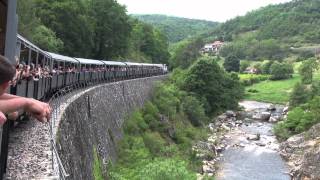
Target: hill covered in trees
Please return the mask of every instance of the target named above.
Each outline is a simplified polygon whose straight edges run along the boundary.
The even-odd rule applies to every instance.
[[[134,17],[142,21],[152,25],[156,27],[166,34],[168,38],[170,43],[175,43],[198,34],[198,35],[207,31],[213,28],[218,25],[218,23],[209,21],[192,19],[176,17],[169,16],[163,15],[131,15]]]
[[[320,42],[320,1],[316,0],[294,0],[287,3],[276,5],[270,5],[248,13],[244,16],[234,18],[220,25],[212,30],[208,33],[201,35],[209,41],[217,39],[232,42],[222,52],[223,57],[232,52],[236,56],[241,59],[257,60],[270,59],[280,60],[292,55],[296,55],[303,58],[314,55],[314,52],[310,53]],[[309,47],[301,49],[298,47]]]
[[[120,59],[130,59],[142,62],[167,63],[169,57],[167,37],[162,32],[150,25],[137,20],[127,15],[125,7],[112,0],[62,0],[56,1],[26,0],[18,0],[19,32],[42,49],[70,56],[97,59],[109,59],[113,58]]]

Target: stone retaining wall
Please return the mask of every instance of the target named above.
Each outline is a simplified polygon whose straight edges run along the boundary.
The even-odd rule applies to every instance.
[[[68,174],[70,174],[68,179],[87,180],[94,179],[93,173],[94,155],[94,149],[96,149],[99,158],[101,162],[103,171],[106,172],[106,166],[108,162],[116,160],[116,145],[122,136],[121,128],[124,121],[129,114],[134,110],[142,106],[151,96],[157,82],[166,78],[166,76],[154,77],[116,82],[93,88],[85,92],[69,103],[62,115],[57,135],[57,145],[60,156]]]

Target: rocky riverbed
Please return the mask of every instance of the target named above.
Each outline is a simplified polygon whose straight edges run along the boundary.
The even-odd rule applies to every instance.
[[[214,176],[219,180],[258,180],[289,180],[290,178],[288,169],[281,157],[279,151],[279,144],[272,132],[273,123],[281,120],[286,114],[287,110],[284,106],[252,101],[244,101],[239,104],[243,107],[243,111],[234,112],[232,111],[228,111],[217,117],[213,123],[209,124],[211,134],[206,142],[200,142],[193,147],[198,156],[204,158],[203,162],[202,173],[197,176],[201,179],[205,176]]]

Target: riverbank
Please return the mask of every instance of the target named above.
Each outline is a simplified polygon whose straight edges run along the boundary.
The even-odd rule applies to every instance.
[[[279,149],[279,144],[272,132],[272,128],[274,119],[280,120],[282,118],[285,107],[281,105],[275,105],[268,103],[264,103],[253,101],[243,101],[239,103],[244,109],[243,111],[235,112],[229,111],[217,117],[214,123],[210,124],[209,127],[212,133],[209,137],[206,143],[207,149],[211,149],[214,157],[210,160],[204,155],[204,151],[198,151],[198,155],[203,156],[207,158],[203,162],[203,175],[199,175],[198,179],[207,176],[216,176],[216,179],[221,180],[242,180],[255,179],[268,180],[272,179],[279,180],[290,180],[289,171],[285,163],[280,156]]]

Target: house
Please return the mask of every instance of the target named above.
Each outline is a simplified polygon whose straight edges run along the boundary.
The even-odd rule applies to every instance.
[[[202,53],[208,53],[212,52],[214,53],[218,53],[220,49],[223,45],[224,43],[220,41],[214,41],[213,43],[209,43],[204,45],[204,46],[201,50]]]
[[[244,72],[244,73],[251,74],[259,74],[259,70],[257,68],[251,67],[247,67]]]

